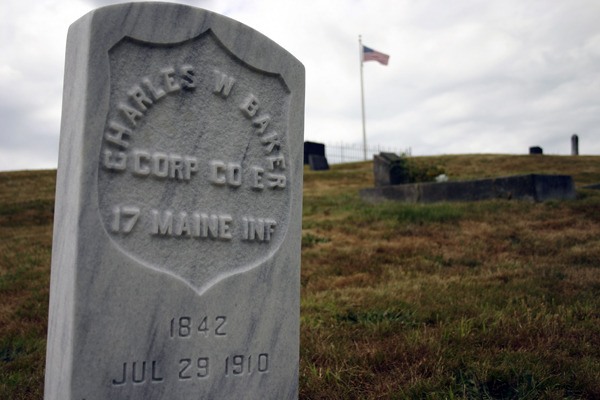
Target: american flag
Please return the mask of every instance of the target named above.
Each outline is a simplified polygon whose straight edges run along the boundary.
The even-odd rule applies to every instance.
[[[389,55],[387,55],[365,46],[363,46],[363,62],[370,61],[376,61],[384,65],[387,65],[389,60]]]

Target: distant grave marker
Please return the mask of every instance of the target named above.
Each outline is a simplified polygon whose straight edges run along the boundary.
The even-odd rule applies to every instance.
[[[538,146],[534,146],[529,148],[529,154],[532,155],[542,155],[543,153],[543,149],[540,147]]]
[[[575,156],[579,155],[579,146],[578,135],[574,134],[573,134],[571,138],[571,155]]]
[[[410,183],[410,179],[406,164],[402,158],[394,153],[382,152],[378,155],[374,155],[373,164],[374,176],[375,187]]]
[[[309,155],[316,155],[320,156],[325,157],[325,144],[307,141],[303,145],[304,156],[303,158],[305,166],[310,164]]]
[[[326,157],[318,155],[312,154],[310,155],[309,156],[309,161],[310,169],[314,171],[318,171],[329,170],[329,165]]]
[[[54,233],[45,398],[61,400],[126,399],[295,399],[298,391],[299,302],[304,94],[304,68],[300,62],[265,36],[231,19],[198,8],[166,3],[129,3],[102,8],[85,15],[71,26],[68,37]]]

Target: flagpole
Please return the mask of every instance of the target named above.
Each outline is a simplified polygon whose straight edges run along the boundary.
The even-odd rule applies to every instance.
[[[365,117],[364,94],[363,71],[363,48],[361,35],[359,35],[359,48],[360,70],[361,96],[362,125],[363,141],[363,152],[364,160],[367,161],[367,149],[366,134]]]

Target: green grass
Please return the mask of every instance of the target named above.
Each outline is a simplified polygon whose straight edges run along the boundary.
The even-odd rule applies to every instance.
[[[0,383],[0,399],[42,399],[48,310],[49,272],[51,249],[51,238],[54,203],[54,193],[55,171],[25,171],[0,174]]]
[[[329,172],[306,171],[303,207],[300,398],[308,399],[600,399],[600,191],[579,189],[576,200],[539,203],[499,200],[470,203],[445,203],[422,205],[391,203],[372,205],[360,201],[358,189],[373,186],[372,163],[336,164]],[[42,397],[54,186],[54,171],[0,173],[0,399],[38,399]],[[572,174],[578,187],[600,182],[600,157],[459,155],[413,158],[414,163],[440,166],[454,180],[528,173]]]
[[[371,164],[336,165],[329,173],[305,171],[304,234],[328,239],[303,248],[302,295],[301,397],[315,399],[373,399],[386,398],[477,399],[600,398],[600,381],[600,308],[600,192],[581,189],[575,201],[536,203],[497,200],[474,203],[444,203],[425,205],[390,203],[371,205],[359,201],[358,189],[372,185]],[[600,181],[600,157],[548,157],[471,155],[414,158],[417,163],[440,165],[453,180],[527,173],[571,173],[578,187]]]

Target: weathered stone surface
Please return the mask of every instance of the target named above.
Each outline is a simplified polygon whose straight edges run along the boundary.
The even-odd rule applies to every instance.
[[[539,201],[573,199],[576,195],[573,181],[570,176],[556,175],[537,175],[533,174],[498,178],[467,181],[455,181],[435,183],[421,183],[402,185],[393,185],[363,189],[360,193],[363,200],[374,203],[389,200],[417,203],[427,203],[447,201],[474,201],[494,199],[511,199]]]
[[[410,178],[402,158],[394,153],[382,152],[378,155],[374,155],[373,165],[374,171],[374,181],[376,187],[409,183]]]
[[[314,171],[330,170],[329,165],[326,157],[320,155],[310,154],[309,157],[309,161],[310,169]]]
[[[100,8],[72,24],[68,35],[54,233],[45,399],[292,399],[298,396],[299,299],[304,95],[304,68],[300,62],[265,36],[231,19],[196,8],[168,3],[131,3]]]
[[[309,158],[310,154],[325,157],[325,144],[307,141],[303,145],[304,153],[303,160],[305,165],[309,165]]]

